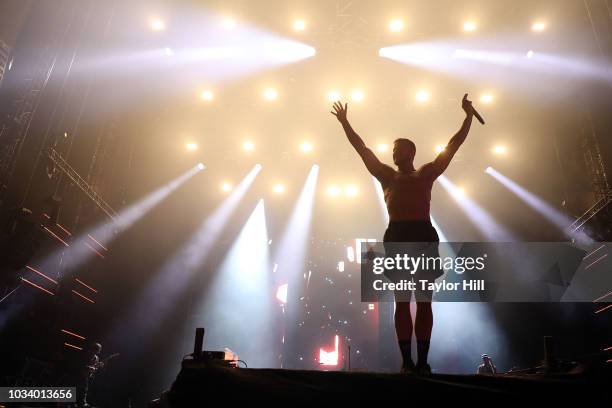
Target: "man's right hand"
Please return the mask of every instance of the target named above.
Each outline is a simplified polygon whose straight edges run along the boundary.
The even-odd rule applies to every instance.
[[[474,109],[472,105],[472,101],[468,99],[468,94],[466,93],[463,98],[462,101],[462,108],[466,114],[468,116],[472,116],[474,113]]]
[[[347,121],[347,114],[348,104],[346,103],[345,102],[344,106],[339,102],[335,102],[333,105],[333,109],[331,112],[341,123]]]

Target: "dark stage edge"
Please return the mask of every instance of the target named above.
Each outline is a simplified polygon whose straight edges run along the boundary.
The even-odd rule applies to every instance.
[[[229,403],[248,403],[258,401],[286,403],[294,405],[326,405],[330,403],[359,404],[366,402],[427,401],[431,403],[446,401],[467,401],[488,406],[512,404],[518,406],[531,406],[536,403],[548,406],[610,406],[612,385],[612,370],[606,368],[587,374],[543,375],[506,375],[490,376],[434,374],[427,376],[356,372],[287,370],[277,369],[232,369],[217,367],[183,368],[171,388],[153,407],[190,407],[209,406],[214,398],[218,402],[225,400]]]

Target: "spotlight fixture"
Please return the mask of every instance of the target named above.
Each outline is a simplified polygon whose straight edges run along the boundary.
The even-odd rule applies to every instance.
[[[275,194],[281,194],[285,192],[285,187],[283,184],[277,183],[278,184],[274,184],[272,189]]]
[[[533,50],[529,50],[526,54],[526,58],[529,59],[531,59],[533,57],[534,53],[534,51]]]
[[[254,150],[255,149],[255,145],[253,141],[248,140],[244,142],[243,141],[242,147],[244,151],[250,152]]]
[[[305,30],[306,28],[306,23],[304,20],[298,19],[293,22],[293,27],[294,31],[301,32]]]
[[[213,100],[214,98],[214,94],[211,90],[207,89],[205,90],[203,90],[200,95],[201,99],[207,102],[209,102]]]
[[[363,91],[358,89],[351,91],[351,100],[354,102],[360,102],[364,100],[365,96]]]
[[[307,141],[305,141],[301,143],[299,147],[302,152],[307,153],[311,152],[313,149],[313,144]]]
[[[202,163],[198,163],[197,167],[198,167],[199,170],[204,170],[206,166]]]
[[[377,151],[383,153],[388,151],[388,145],[384,143],[379,143],[377,146]]]
[[[497,145],[492,148],[492,152],[497,155],[502,155],[506,153],[507,151],[506,146],[502,145]]]
[[[416,92],[415,97],[416,101],[420,103],[424,103],[428,101],[430,97],[430,95],[428,91],[424,90],[420,90]]]
[[[356,196],[358,193],[358,188],[354,185],[350,184],[345,186],[344,192],[346,196],[351,198]]]
[[[272,88],[266,88],[263,93],[264,99],[266,99],[268,101],[273,101],[277,99],[278,97],[278,93],[276,89]]]
[[[198,144],[194,142],[187,142],[185,146],[188,151],[194,151],[198,149]]]
[[[155,31],[161,31],[165,30],[166,26],[164,21],[161,19],[156,17],[151,19],[149,24],[151,29]]]
[[[226,30],[231,30],[235,28],[236,26],[236,20],[232,17],[227,16],[229,17],[224,17],[221,22],[221,27]]]
[[[485,104],[489,104],[493,102],[494,98],[492,94],[486,93],[482,95],[481,94],[480,101],[481,102]]]
[[[465,21],[463,25],[463,31],[466,32],[472,32],[476,31],[477,27],[477,24],[473,21]]]
[[[543,21],[537,21],[533,23],[531,27],[532,31],[537,32],[541,32],[545,30],[546,28],[546,23]]]
[[[403,31],[405,27],[405,23],[402,19],[396,18],[397,19],[393,19],[389,22],[388,27],[391,32],[397,33]]]
[[[335,102],[340,101],[341,97],[341,93],[339,91],[335,90],[332,90],[328,92],[328,100],[331,102]]]
[[[334,185],[328,187],[327,192],[328,196],[333,197],[335,197],[334,198],[339,196],[341,191],[339,187]]]
[[[230,192],[233,188],[232,184],[228,182],[223,182],[220,187],[223,192]]]
[[[435,146],[435,151],[436,153],[440,153],[445,150],[446,146],[441,144],[439,144]]]

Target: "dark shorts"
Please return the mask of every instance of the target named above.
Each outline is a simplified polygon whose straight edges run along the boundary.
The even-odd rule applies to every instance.
[[[423,256],[428,257],[439,257],[438,247],[439,239],[437,232],[430,221],[424,221],[416,220],[414,221],[394,221],[390,222],[383,239],[386,255],[387,257],[394,256],[398,253],[408,253],[408,255],[415,257]],[[420,289],[420,281],[425,280],[431,283],[444,274],[443,268],[441,269],[417,270],[414,274],[409,275],[404,272],[393,273],[392,271],[385,272],[385,276],[392,282],[397,282],[403,279],[413,279],[417,284],[417,290],[415,290],[415,297],[417,301],[431,301],[432,297],[432,291]],[[400,298],[396,295],[396,301],[406,301],[406,294],[402,294]],[[403,245],[400,243],[412,243],[409,245]]]

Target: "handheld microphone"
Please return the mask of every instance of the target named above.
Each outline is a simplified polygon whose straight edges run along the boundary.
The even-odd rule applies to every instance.
[[[468,97],[468,93],[465,93],[462,100],[462,105],[467,102],[471,105],[472,111],[477,120],[483,125],[486,123],[482,117],[473,106],[472,102],[467,99]]]
[[[483,125],[485,124],[485,122],[481,115],[473,107],[473,113],[477,120]]]

